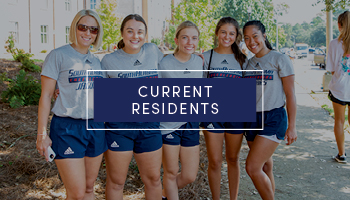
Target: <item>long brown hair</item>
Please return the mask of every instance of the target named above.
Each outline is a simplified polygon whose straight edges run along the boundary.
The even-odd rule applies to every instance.
[[[221,27],[222,26],[226,24],[231,24],[235,27],[237,35],[236,38],[235,42],[231,45],[231,48],[236,59],[242,67],[246,59],[246,57],[242,52],[239,47],[239,45],[242,40],[242,34],[240,31],[239,25],[237,21],[234,18],[230,17],[224,17],[220,19],[216,26],[215,33],[215,35],[217,35],[219,30]]]
[[[338,22],[341,28],[339,37],[338,38],[338,42],[343,41],[343,45],[344,55],[345,57],[345,55],[350,53],[350,12],[348,11],[346,11],[344,12],[338,16]]]
[[[145,35],[147,32],[147,26],[145,21],[140,15],[136,14],[131,14],[129,15],[123,19],[120,30],[120,33],[124,33],[123,32],[125,25],[128,21],[133,19],[137,21],[142,22],[145,26]],[[117,49],[122,49],[125,45],[123,39],[121,39],[118,43],[117,47],[119,48]]]

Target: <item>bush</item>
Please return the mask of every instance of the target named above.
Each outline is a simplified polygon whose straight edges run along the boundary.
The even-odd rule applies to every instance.
[[[28,59],[23,61],[22,62],[22,66],[20,66],[20,68],[25,70],[28,71],[37,72],[41,72],[41,68],[37,65],[35,65],[33,60]]]
[[[17,49],[17,47],[12,55],[15,61],[21,62],[21,63],[26,60],[29,60],[30,58],[31,57],[34,55],[29,53],[24,53],[26,52],[22,49]]]
[[[47,53],[47,50],[43,50],[39,53]]]
[[[161,42],[159,38],[152,38],[151,41],[151,43],[153,43],[157,45],[158,46],[159,46]]]
[[[17,75],[15,80],[9,79],[8,79],[10,83],[7,90],[2,92],[1,97],[4,102],[10,103],[10,107],[15,108],[16,108],[27,105],[38,105],[41,93],[41,85],[37,79],[36,79],[32,76],[27,74],[24,70],[20,70],[20,73]]]

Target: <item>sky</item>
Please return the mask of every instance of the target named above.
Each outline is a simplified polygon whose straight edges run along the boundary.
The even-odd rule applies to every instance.
[[[272,0],[272,1],[276,6],[276,4],[285,3],[289,5],[290,7],[288,11],[289,12],[282,15],[284,16],[280,16],[278,19],[279,22],[288,23],[292,23],[290,24],[295,25],[297,23],[302,24],[305,20],[308,24],[309,23],[311,22],[313,18],[317,16],[317,14],[322,12],[321,10],[325,8],[325,4],[321,3],[316,6],[312,6],[312,4],[316,4],[317,0]],[[326,18],[325,14],[322,18]]]

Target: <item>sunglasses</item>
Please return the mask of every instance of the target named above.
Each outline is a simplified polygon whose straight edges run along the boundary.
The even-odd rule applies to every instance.
[[[81,24],[78,24],[77,27],[78,30],[84,32],[85,32],[89,29],[91,34],[98,34],[99,30],[98,26],[89,26]]]

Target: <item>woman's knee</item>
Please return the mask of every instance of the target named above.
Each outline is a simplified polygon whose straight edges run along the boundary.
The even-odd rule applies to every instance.
[[[164,177],[166,177],[168,179],[172,180],[176,180],[177,176],[179,172],[179,168],[174,168],[170,169],[164,169]]]
[[[257,163],[250,162],[252,161],[247,160],[246,163],[246,171],[249,176],[252,177],[256,176],[261,170],[261,168],[258,168],[256,164]]]
[[[239,156],[237,155],[238,156],[226,155],[226,160],[228,164],[228,165],[233,166],[235,166],[239,164]]]
[[[86,192],[86,190],[82,188],[81,189],[69,191],[68,189],[67,192],[67,198],[75,200],[83,200]]]
[[[222,157],[215,157],[217,158],[213,158],[209,160],[209,168],[213,169],[214,170],[221,170],[222,162]]]
[[[160,172],[158,173],[153,173],[147,174],[144,176],[142,176],[143,181],[145,185],[152,186],[159,186],[161,183],[160,176]]]

